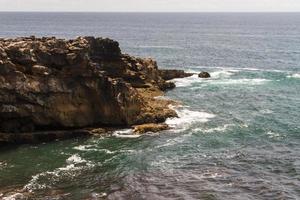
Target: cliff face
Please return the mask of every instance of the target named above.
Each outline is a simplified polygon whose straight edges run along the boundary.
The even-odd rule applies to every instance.
[[[53,37],[47,38],[42,38],[28,37],[30,38],[0,39],[0,132],[14,133],[53,129],[77,128],[98,125],[121,126],[128,126],[136,124],[163,122],[166,118],[177,115],[167,107],[168,102],[158,102],[153,98],[154,94],[160,94],[161,91],[175,87],[174,83],[166,82],[162,77],[162,73],[158,70],[156,62],[151,59],[141,59],[122,54],[118,42],[108,39],[89,37],[82,37],[72,40],[57,39]]]

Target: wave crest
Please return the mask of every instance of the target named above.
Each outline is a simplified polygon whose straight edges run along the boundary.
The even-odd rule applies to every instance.
[[[170,127],[178,129],[185,129],[189,127],[191,125],[195,123],[204,123],[209,121],[210,119],[216,117],[214,116],[216,115],[205,112],[193,111],[186,109],[175,109],[176,113],[177,111],[178,118],[170,118],[166,120],[166,122]]]
[[[297,73],[287,76],[289,78],[300,78],[300,73]]]

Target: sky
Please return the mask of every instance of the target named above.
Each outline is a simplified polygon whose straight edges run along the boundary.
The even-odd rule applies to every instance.
[[[300,0],[0,0],[0,11],[77,11],[110,12],[300,12]]]

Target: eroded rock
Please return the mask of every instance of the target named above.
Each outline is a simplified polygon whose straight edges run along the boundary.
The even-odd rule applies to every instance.
[[[175,112],[167,107],[170,102],[154,99],[154,97],[161,94],[163,90],[174,88],[175,84],[165,81],[171,78],[183,77],[187,75],[182,71],[169,71],[169,76],[167,71],[158,70],[157,63],[152,59],[143,59],[134,57],[121,53],[118,42],[108,39],[89,37],[81,37],[71,40],[66,40],[49,37],[38,38],[32,37],[23,37],[21,38],[0,40],[0,132],[7,134],[14,134],[41,131],[72,129],[76,129],[88,126],[131,126],[136,124],[155,123],[165,122],[166,118],[176,116]]]

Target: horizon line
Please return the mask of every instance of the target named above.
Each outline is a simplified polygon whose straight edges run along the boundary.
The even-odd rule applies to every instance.
[[[23,11],[19,10],[11,11],[0,10],[0,13],[300,13],[300,11],[35,11],[37,10],[29,11]]]

